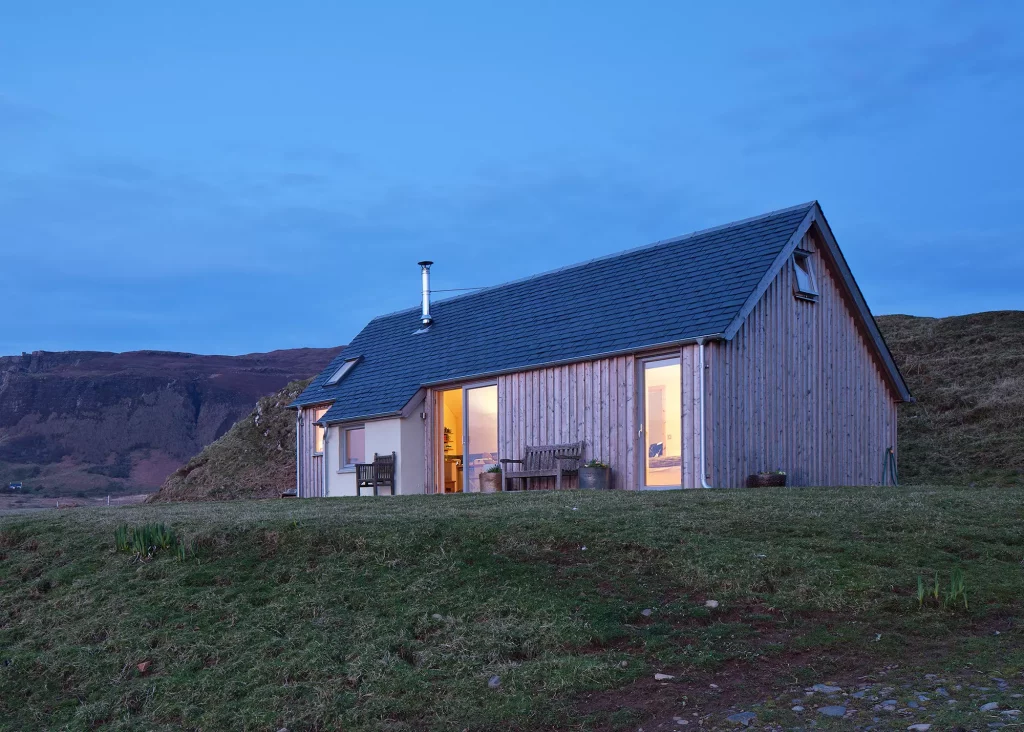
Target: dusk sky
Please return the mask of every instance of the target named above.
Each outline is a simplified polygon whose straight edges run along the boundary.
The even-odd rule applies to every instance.
[[[36,350],[171,350],[236,353],[347,343],[372,316],[418,304],[420,259],[433,259],[435,288],[486,286],[817,198],[875,314],[947,315],[1024,306],[1024,4],[1018,2],[744,3],[455,2],[310,3],[221,0],[211,3],[3,3],[0,21],[0,355]]]

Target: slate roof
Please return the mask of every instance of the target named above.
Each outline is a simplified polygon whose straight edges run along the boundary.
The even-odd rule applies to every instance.
[[[434,322],[426,332],[414,333],[421,328],[419,306],[373,319],[291,406],[335,402],[321,420],[332,423],[399,413],[422,386],[639,349],[724,333],[812,207],[814,202],[639,248],[430,304]],[[345,360],[362,356],[362,360],[335,386],[323,385]]]

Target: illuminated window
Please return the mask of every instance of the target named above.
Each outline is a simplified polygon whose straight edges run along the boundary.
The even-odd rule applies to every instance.
[[[793,261],[795,277],[795,292],[796,296],[804,299],[816,299],[818,295],[810,253],[806,252],[798,251],[793,254]]]
[[[323,453],[324,449],[325,431],[325,427],[320,424],[314,424],[314,454],[319,455]],[[327,407],[314,409],[313,421],[316,422],[327,412]]]
[[[365,463],[365,431],[363,426],[346,428],[342,430],[342,440],[339,449],[342,456],[342,463],[343,467],[350,468],[360,463]]]

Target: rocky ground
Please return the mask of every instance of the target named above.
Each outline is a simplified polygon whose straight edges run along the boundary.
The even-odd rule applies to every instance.
[[[841,730],[908,730],[912,732],[982,730],[1024,727],[1024,678],[1005,679],[968,668],[952,674],[915,674],[896,666],[889,666],[859,679],[848,681],[825,680],[809,686],[793,685],[760,701],[735,705],[735,689],[709,682],[702,692],[678,700],[678,709],[675,713],[650,720],[638,728],[640,732],[673,729],[721,730],[745,728],[771,730],[830,729]],[[660,684],[671,686],[675,679],[662,679]]]

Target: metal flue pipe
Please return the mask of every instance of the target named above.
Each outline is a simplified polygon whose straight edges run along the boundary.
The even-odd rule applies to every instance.
[[[424,327],[429,326],[433,321],[430,312],[430,267],[434,262],[425,260],[418,263],[421,267],[422,287],[422,308],[421,321]]]

